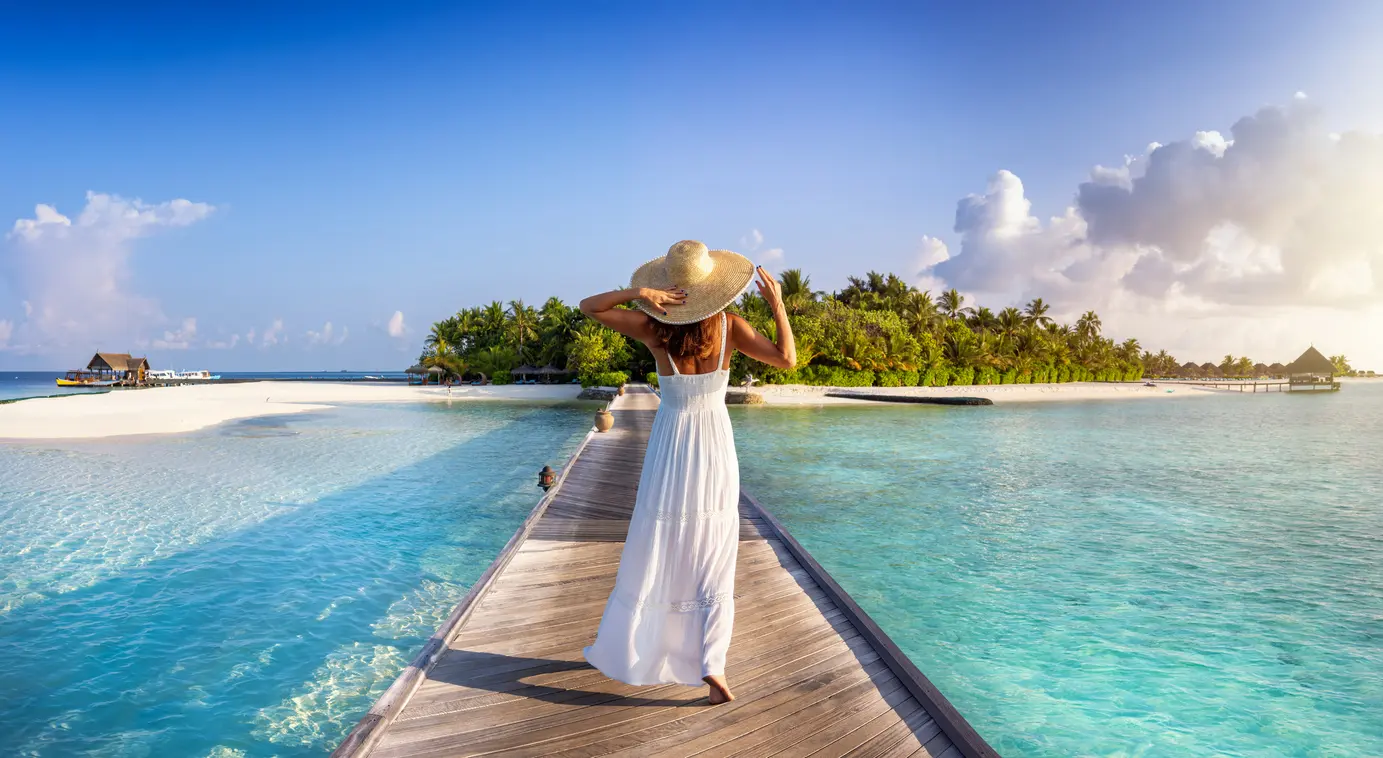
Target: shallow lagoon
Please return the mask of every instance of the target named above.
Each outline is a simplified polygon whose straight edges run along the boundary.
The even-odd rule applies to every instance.
[[[744,487],[778,515],[1003,756],[1383,756],[1383,384],[1351,383],[1336,395],[1245,395],[1181,400],[1015,405],[984,408],[844,407],[799,410],[739,408],[734,415]]]
[[[1383,382],[1319,397],[1263,396],[961,408],[916,406],[733,409],[745,487],[776,512],[1004,756],[1128,755],[1383,755],[1383,440]],[[538,498],[535,470],[566,457],[589,426],[590,407],[460,403],[452,405],[361,407],[232,424],[195,434],[86,443],[0,445],[0,748],[17,755],[321,756],[327,754],[480,574]]]
[[[85,443],[0,445],[0,640],[0,745],[5,755],[216,756],[325,755],[387,686],[493,558],[540,496],[535,472],[568,456],[589,427],[590,407],[459,403],[453,406],[342,407],[331,412],[236,423],[194,434]]]

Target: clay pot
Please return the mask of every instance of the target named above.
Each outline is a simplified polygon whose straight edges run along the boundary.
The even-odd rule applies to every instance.
[[[625,387],[626,386],[622,385],[618,387],[618,395],[622,397],[625,393]]]
[[[607,432],[614,426],[614,419],[612,413],[606,409],[601,409],[595,415],[595,427],[597,431],[602,433]]]

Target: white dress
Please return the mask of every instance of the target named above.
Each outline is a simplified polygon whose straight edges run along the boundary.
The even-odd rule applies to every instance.
[[[725,402],[729,371],[723,368],[727,323],[721,313],[721,347],[714,372],[682,376],[671,359],[673,375],[660,377],[661,399],[650,434],[634,508],[614,588],[607,603],[594,644],[584,649],[585,659],[606,676],[633,685],[677,683],[700,687],[704,676],[723,674],[733,623],[733,593],[738,544],[739,471],[731,425]]]

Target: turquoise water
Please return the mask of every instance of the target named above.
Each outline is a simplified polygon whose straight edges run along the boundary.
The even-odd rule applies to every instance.
[[[774,511],[1005,758],[1048,756],[1383,756],[1383,384],[1350,383],[1333,396],[1257,395],[974,408],[834,407],[816,409],[736,408],[734,417],[744,487]]]
[[[537,501],[536,471],[568,456],[590,425],[590,407],[494,403],[445,406],[342,407],[328,412],[237,423],[189,435],[63,444],[0,444],[0,756],[325,756],[408,661],[483,570]]]
[[[106,389],[61,387],[57,386],[55,380],[65,375],[65,372],[0,372],[0,401],[68,394],[91,394],[107,391]]]
[[[54,372],[32,371],[26,372],[8,371],[0,373],[0,401],[68,394],[89,394],[110,391],[104,388],[58,387],[55,381],[67,372]],[[242,381],[248,380],[337,381],[359,381],[369,377],[395,382],[407,380],[407,375],[397,371],[360,372],[323,371],[319,372],[218,372],[223,379]]]

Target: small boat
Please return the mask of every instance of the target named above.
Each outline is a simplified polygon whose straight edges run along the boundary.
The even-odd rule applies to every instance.
[[[178,381],[210,381],[220,379],[220,375],[213,375],[208,371],[202,370],[200,371],[191,371],[179,372],[175,374],[174,379]]]
[[[96,373],[88,371],[73,370],[67,372],[65,376],[56,379],[57,386],[68,387],[111,387],[117,384],[119,380],[111,379],[103,379]]]
[[[146,374],[146,378],[151,381],[171,381],[176,379],[176,372],[172,370],[151,370]]]

